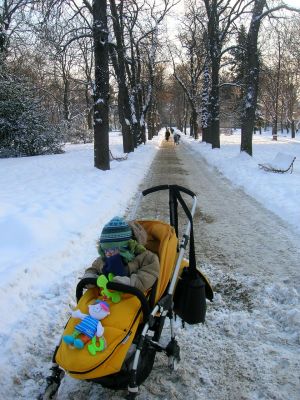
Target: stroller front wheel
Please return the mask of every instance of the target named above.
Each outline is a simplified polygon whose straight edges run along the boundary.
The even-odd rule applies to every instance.
[[[168,364],[169,368],[173,371],[177,369],[180,361],[180,348],[176,340],[177,339],[172,338],[166,348],[166,353],[168,357]]]

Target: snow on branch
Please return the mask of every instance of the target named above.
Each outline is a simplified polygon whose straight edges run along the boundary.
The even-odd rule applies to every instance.
[[[261,20],[265,17],[272,13],[281,10],[285,10],[300,13],[300,8],[291,7],[286,4],[283,3],[283,4],[276,6],[278,7],[269,8],[259,16],[258,15],[257,20]]]

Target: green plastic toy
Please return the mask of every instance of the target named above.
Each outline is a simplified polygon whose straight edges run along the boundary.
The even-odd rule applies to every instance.
[[[113,280],[114,276],[112,273],[109,273],[108,278],[104,275],[103,274],[98,277],[97,280],[97,286],[101,289],[101,295],[105,297],[107,299],[112,299],[110,300],[114,303],[116,303],[120,302],[121,298],[121,292],[115,291],[113,291],[113,292],[108,289],[107,288],[107,283]]]
[[[88,350],[91,355],[96,355],[97,352],[102,352],[105,348],[105,339],[102,337],[99,338],[99,345],[97,345],[97,340],[96,336],[94,336],[91,341],[91,342],[88,346]]]

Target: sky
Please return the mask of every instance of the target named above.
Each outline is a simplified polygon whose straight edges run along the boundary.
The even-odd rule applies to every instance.
[[[166,24],[168,36],[171,41],[171,43],[177,42],[176,38],[179,32],[178,29],[178,20],[184,15],[185,5],[184,6],[185,0],[180,0],[172,9],[170,13],[166,18]],[[286,4],[292,7],[299,8],[300,10],[300,0],[285,0],[285,4]]]
[[[300,8],[300,0],[285,0],[285,3],[291,6],[299,8],[298,7]]]
[[[0,160],[0,288],[0,344],[1,348],[0,371],[2,382],[0,389],[1,398],[27,399],[36,398],[48,369],[52,350],[68,315],[68,305],[72,298],[78,277],[97,255],[96,241],[104,224],[115,215],[124,215],[146,174],[163,138],[163,130],[158,136],[129,155],[125,162],[112,161],[110,171],[101,171],[93,168],[93,144],[66,145],[64,154]],[[243,190],[290,225],[291,233],[300,234],[300,136],[292,141],[287,134],[279,135],[277,143],[273,141],[269,132],[254,136],[254,157],[239,153],[240,133],[234,130],[233,135],[221,135],[221,149],[211,150],[211,146],[181,134],[181,139],[194,155],[202,157],[237,188]],[[297,157],[293,174],[276,174],[259,170],[258,163],[271,161],[280,151]],[[110,134],[110,144],[112,152],[115,156],[122,154],[121,135],[117,132]],[[298,331],[294,321],[286,335],[296,336]],[[214,323],[216,328],[225,317],[223,310]],[[189,331],[181,333],[183,340],[187,340]],[[269,294],[271,303],[273,290],[278,292],[275,286]],[[215,304],[219,307],[222,301],[220,296]],[[294,301],[299,301],[299,296],[295,294]],[[244,329],[248,330],[245,318]],[[187,369],[190,364],[184,364]],[[61,400],[67,398],[62,395]]]

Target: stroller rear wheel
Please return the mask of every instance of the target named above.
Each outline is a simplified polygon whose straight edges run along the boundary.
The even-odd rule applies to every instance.
[[[106,388],[117,390],[127,389],[130,379],[130,373],[134,358],[135,354],[135,350],[124,362],[120,371],[117,373],[91,380],[93,382],[98,383],[102,386]],[[143,383],[147,378],[151,372],[154,362],[155,358],[156,350],[150,347],[149,343],[145,342],[140,356],[137,371],[137,384],[139,385]]]

